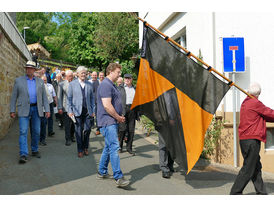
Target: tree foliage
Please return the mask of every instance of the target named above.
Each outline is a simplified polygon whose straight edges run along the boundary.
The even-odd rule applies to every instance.
[[[117,61],[123,64],[123,73],[127,73],[135,67],[130,62],[131,57],[138,53],[138,36],[138,21],[126,13],[102,13],[94,12],[90,13],[76,12],[60,12],[56,13],[28,12],[19,12],[17,15],[17,26],[20,32],[23,32],[23,27],[27,26],[31,28],[26,31],[26,43],[29,44],[39,42],[50,52],[52,58],[67,61],[71,61],[77,64],[100,69],[105,68],[109,62]]]
[[[29,27],[31,28],[25,30],[26,34],[26,43],[29,44],[39,42],[43,44],[45,43],[44,38],[48,36],[51,36],[56,29],[57,24],[51,21],[53,14],[54,13],[33,12],[18,12],[16,16],[17,22],[17,26],[22,35],[23,35],[23,28],[25,27]]]
[[[100,13],[98,20],[99,26],[95,32],[95,45],[99,48],[101,48],[101,55],[105,57],[109,61],[121,60],[119,61],[127,60],[131,58],[133,54],[137,54],[138,50],[139,37],[138,30],[139,29],[138,24],[138,20],[135,19],[128,15],[128,13],[114,12],[108,12],[106,13]]]
[[[71,27],[71,35],[69,43],[69,53],[73,62],[91,67],[100,67],[105,64],[105,58],[101,55],[99,55],[100,51],[100,48],[97,48],[94,41],[95,31],[98,27],[98,23],[97,21],[98,17],[98,13],[80,13],[77,18],[77,21],[73,21]]]

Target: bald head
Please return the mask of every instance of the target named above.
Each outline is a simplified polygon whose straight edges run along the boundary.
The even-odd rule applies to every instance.
[[[45,83],[47,83],[47,77],[43,75],[41,78],[44,82]]]
[[[95,71],[94,70],[91,74],[92,81],[96,81],[97,79],[97,72]]]
[[[69,83],[70,82],[73,80],[73,71],[69,70],[67,70],[65,74],[66,79]]]
[[[117,81],[117,85],[119,86],[123,84],[123,78],[121,77],[119,77]]]

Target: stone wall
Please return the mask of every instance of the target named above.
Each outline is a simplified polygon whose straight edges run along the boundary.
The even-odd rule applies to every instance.
[[[7,32],[5,32],[3,28],[0,24],[0,139],[4,137],[6,134],[13,121],[10,117],[10,100],[14,82],[15,78],[24,74],[24,66],[27,60],[27,58],[20,51],[12,41]]]

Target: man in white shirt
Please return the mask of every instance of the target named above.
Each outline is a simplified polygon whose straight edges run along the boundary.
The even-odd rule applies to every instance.
[[[133,85],[132,84],[133,79],[131,74],[125,74],[124,77],[124,92],[119,89],[122,96],[122,101],[126,101],[125,103],[123,102],[122,104],[124,108],[122,109],[125,110],[125,116],[126,120],[125,123],[125,127],[120,127],[119,125],[119,132],[120,148],[120,152],[123,152],[123,142],[125,138],[126,133],[128,136],[126,143],[127,143],[126,148],[127,152],[131,154],[131,155],[135,155],[135,154],[132,150],[132,146],[135,128],[135,121],[137,117],[136,111],[130,110],[131,105],[133,101],[135,94],[135,89]],[[126,98],[123,98],[124,94]]]
[[[46,136],[46,126],[48,122],[48,136],[51,136],[55,134],[53,131],[53,103],[54,101],[57,106],[57,99],[55,91],[52,85],[52,84],[47,83],[47,78],[46,76],[42,76],[41,78],[44,82],[45,88],[47,95],[49,105],[50,109],[50,117],[47,119],[44,117],[41,118],[41,123],[40,140],[40,145],[46,146],[46,140],[45,142]]]

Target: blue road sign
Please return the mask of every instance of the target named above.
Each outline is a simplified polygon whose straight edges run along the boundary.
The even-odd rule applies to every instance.
[[[233,52],[235,56],[235,72],[244,72],[245,70],[245,63],[244,44],[244,38],[240,37],[231,37],[227,38],[223,38],[223,52],[224,68],[224,72],[233,72]]]

